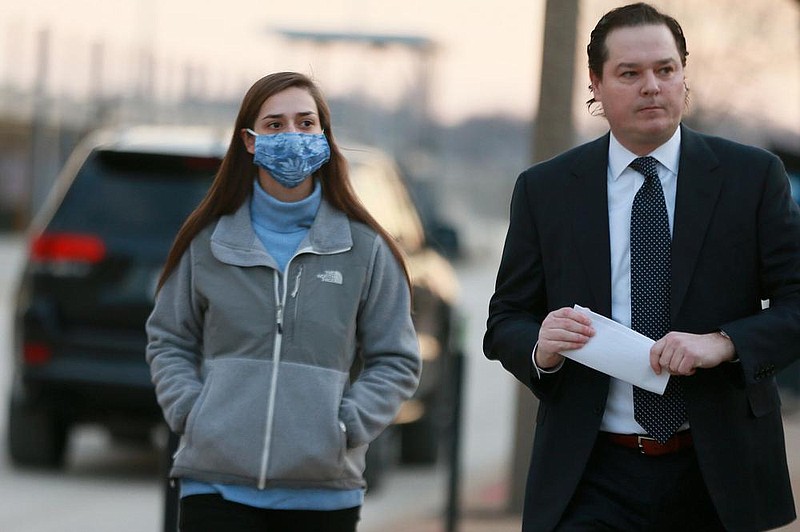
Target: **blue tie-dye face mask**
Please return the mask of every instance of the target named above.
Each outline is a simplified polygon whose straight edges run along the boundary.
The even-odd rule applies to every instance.
[[[295,133],[257,134],[251,129],[246,130],[255,137],[254,163],[263,168],[280,184],[287,188],[293,188],[297,186],[317,170],[330,159],[330,148],[324,134]]]

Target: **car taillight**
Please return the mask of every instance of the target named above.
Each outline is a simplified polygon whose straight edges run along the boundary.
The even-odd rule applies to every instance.
[[[41,365],[50,361],[52,354],[52,350],[49,345],[41,342],[29,342],[24,344],[23,351],[23,357],[26,364],[33,365]]]
[[[74,262],[94,264],[103,259],[106,253],[106,248],[104,242],[97,235],[70,233],[43,233],[32,241],[30,251],[32,261],[45,263],[58,262]]]

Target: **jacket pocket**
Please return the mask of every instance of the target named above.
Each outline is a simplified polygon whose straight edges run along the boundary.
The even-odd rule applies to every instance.
[[[777,386],[773,378],[764,382],[748,386],[746,389],[747,396],[752,414],[756,417],[762,417],[780,408],[781,402]]]
[[[280,366],[267,473],[268,480],[330,480],[339,479],[344,475],[346,444],[346,435],[341,429],[338,414],[345,383],[349,377],[347,373],[313,366],[283,362]]]
[[[270,381],[273,364],[269,361],[238,359],[217,359],[209,364],[209,370],[200,397],[188,416],[185,439],[187,444],[176,457],[175,465],[200,471],[254,479],[258,477],[264,442]]]

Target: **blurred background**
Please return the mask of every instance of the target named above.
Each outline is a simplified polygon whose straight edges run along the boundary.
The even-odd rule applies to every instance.
[[[589,97],[585,47],[592,27],[604,12],[622,3],[603,0],[435,0],[305,0],[301,2],[150,0],[71,0],[67,2],[0,0],[0,333],[0,375],[10,375],[11,297],[15,272],[25,255],[23,235],[74,145],[89,132],[100,127],[138,123],[231,126],[243,94],[256,79],[277,70],[296,70],[312,76],[323,88],[332,107],[334,131],[341,144],[367,143],[392,155],[410,179],[431,191],[437,215],[457,229],[459,252],[451,258],[461,282],[460,305],[466,363],[459,459],[427,468],[399,470],[364,506],[363,530],[440,530],[457,484],[459,515],[479,523],[468,530],[502,530],[500,521],[513,528],[530,436],[524,426],[533,411],[510,376],[482,357],[480,342],[505,228],[510,193],[517,175],[530,164],[606,132],[606,121],[589,114],[584,103]],[[652,3],[679,20],[687,36],[690,103],[686,123],[695,129],[775,150],[791,167],[800,155],[800,0],[705,0],[663,0]],[[64,473],[14,471],[3,457],[0,465],[0,529],[7,530],[124,530],[159,530],[162,507],[157,455],[135,449],[106,449],[102,433],[84,433]],[[800,378],[788,373],[783,379],[789,406],[800,387]],[[786,437],[800,434],[790,423]],[[452,478],[452,465],[459,465],[459,478]]]
[[[244,92],[257,78],[276,70],[295,70],[314,76],[332,101],[337,136],[378,145],[404,161],[419,179],[431,179],[448,191],[447,211],[460,223],[468,213],[504,218],[510,186],[519,172],[533,161],[533,133],[536,127],[557,128],[558,124],[536,122],[542,83],[570,83],[573,144],[605,132],[605,120],[589,115],[583,103],[589,96],[585,50],[590,30],[602,14],[620,2],[593,0],[553,3],[554,9],[574,9],[576,44],[555,50],[574,79],[547,79],[553,73],[542,72],[545,1],[413,0],[305,0],[301,2],[150,0],[71,0],[67,5],[45,0],[3,1],[0,28],[0,221],[5,228],[22,229],[72,146],[86,131],[101,125],[137,122],[231,124]],[[702,130],[769,147],[777,144],[797,147],[800,130],[800,44],[797,0],[762,0],[744,5],[734,0],[664,0],[657,4],[680,20],[689,39],[688,82],[692,92],[688,123]]]

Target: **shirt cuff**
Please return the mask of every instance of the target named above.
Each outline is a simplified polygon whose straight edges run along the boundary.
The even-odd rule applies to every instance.
[[[717,332],[723,337],[728,340],[732,342],[732,340],[728,334],[723,330],[721,329],[720,328]],[[734,358],[731,360],[727,362],[731,363],[738,363],[739,359],[738,355],[734,352]],[[734,347],[735,349],[735,344]]]
[[[563,359],[557,366],[547,369],[543,369],[538,366],[536,362],[535,357],[536,350],[538,346],[538,341],[534,347],[531,354],[531,358],[538,378],[541,379],[542,374],[551,374],[555,373],[560,370],[564,363]]]

